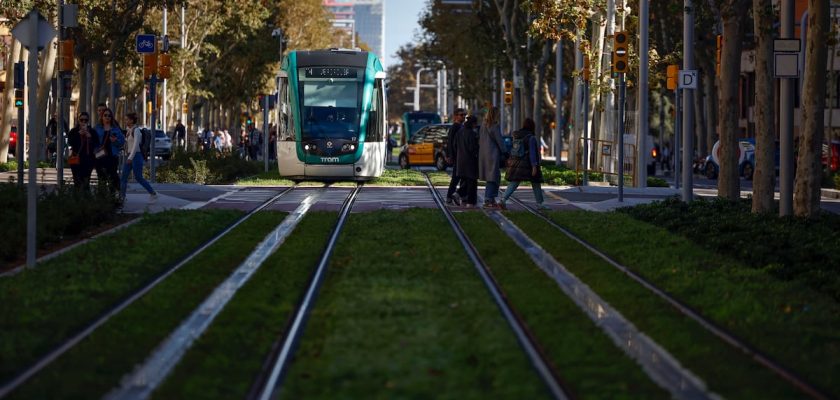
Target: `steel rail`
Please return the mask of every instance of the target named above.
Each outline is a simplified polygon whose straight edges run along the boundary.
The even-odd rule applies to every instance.
[[[153,278],[141,288],[131,294],[97,318],[93,322],[47,353],[19,374],[0,387],[0,399],[8,395],[73,347],[87,337],[113,317],[128,307],[170,276],[179,269],[252,216],[270,205],[293,190],[297,185],[293,185],[267,200],[232,223],[220,232],[177,262]]]
[[[282,380],[301,336],[310,312],[313,306],[320,287],[325,277],[332,254],[358,194],[364,185],[360,182],[345,200],[339,213],[338,221],[334,227],[318,265],[311,278],[305,294],[296,310],[290,326],[282,340],[282,345],[276,346],[275,349],[279,348],[276,358],[272,356],[271,368],[264,368],[247,398],[252,399],[268,400],[273,398],[282,385]]]
[[[653,293],[676,309],[683,315],[693,320],[707,331],[734,348],[741,351],[753,360],[771,371],[804,393],[816,399],[827,400],[833,398],[792,371],[773,360],[767,355],[735,336],[688,305],[675,298],[667,292],[625,266],[621,264],[569,230],[561,226],[529,205],[512,196],[511,199],[526,210],[544,221],[584,247],[591,252]]]
[[[433,185],[427,174],[423,173],[424,178],[436,204],[443,213],[483,281],[491,296],[522,347],[532,365],[545,384],[553,398],[560,399],[569,399],[574,397],[560,379],[544,352],[540,347],[534,335],[530,332],[522,319],[515,311],[498,283],[472,243],[458,222],[444,203],[440,194]]]

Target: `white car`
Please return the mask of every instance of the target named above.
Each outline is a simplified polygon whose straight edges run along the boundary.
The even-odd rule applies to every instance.
[[[161,130],[155,130],[155,156],[158,156],[165,160],[170,159],[172,152],[172,142],[170,138]],[[148,127],[143,127],[144,135],[150,131]]]

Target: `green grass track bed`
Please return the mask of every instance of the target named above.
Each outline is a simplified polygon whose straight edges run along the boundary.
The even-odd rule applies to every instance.
[[[156,346],[212,292],[247,256],[254,248],[286,215],[278,212],[260,212],[253,216],[188,263],[137,301],[107,322],[86,339],[70,350],[12,394],[12,398],[36,399],[59,398],[100,398],[119,383],[120,378],[145,359]],[[172,244],[172,236],[166,235],[166,243]]]
[[[372,180],[366,183],[367,186],[425,186],[425,180],[421,172],[411,169],[384,169],[381,177]],[[244,186],[290,186],[293,182],[288,179],[281,178],[278,171],[275,169],[268,172],[264,172],[254,176],[238,180],[235,185]],[[444,186],[449,184],[450,178],[446,172],[438,171],[429,171],[428,174],[435,185]],[[355,182],[342,181],[331,183],[332,186],[355,186]],[[322,182],[310,181],[303,181],[302,186],[319,186],[323,184]]]
[[[794,289],[757,272],[739,268],[735,261],[704,250],[687,240],[627,216],[615,213],[557,212],[549,214],[555,221],[571,230],[664,290],[790,367],[808,367],[803,375],[814,381],[831,382],[832,369],[836,386],[837,358],[830,360],[815,349],[836,355],[838,333],[829,329],[833,321],[835,329],[838,310],[822,301],[812,303],[813,313],[785,313],[784,301],[775,297]],[[665,348],[685,366],[703,379],[711,390],[728,398],[763,399],[781,399],[802,398],[803,394],[774,374],[719,339],[610,265],[546,223],[527,213],[509,213],[509,218],[574,274],[654,340]],[[800,357],[800,363],[789,363],[784,357],[806,349],[810,358]]]
[[[135,224],[112,234],[101,237],[16,275],[0,279],[0,377],[0,381],[6,381],[71,335],[77,332],[122,299],[194,249],[235,220],[241,212],[216,210],[212,211],[172,211],[145,216]]]
[[[504,398],[528,399],[545,398],[548,393],[485,289],[473,267],[439,210],[403,210],[351,215],[335,251],[330,268],[290,369],[283,383],[281,397],[290,399],[381,398],[409,398],[468,399]]]
[[[524,320],[552,362],[561,378],[576,396],[583,399],[646,399],[667,398],[668,394],[649,379],[638,365],[624,354],[562,291],[557,284],[533,263],[525,252],[518,247],[494,222],[482,213],[458,213],[457,218],[504,291],[508,300]]]
[[[299,300],[319,259],[337,217],[335,212],[311,212],[304,218],[277,252],[268,258],[261,268],[236,294],[205,333],[188,352],[164,383],[152,396],[161,399],[193,399],[204,398],[227,399],[241,399],[245,398],[274,342],[281,336],[294,308]]]

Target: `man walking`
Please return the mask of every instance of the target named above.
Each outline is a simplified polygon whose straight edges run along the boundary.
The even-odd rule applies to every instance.
[[[453,197],[457,189],[460,180],[457,173],[455,154],[453,150],[456,135],[461,128],[466,116],[466,111],[462,108],[457,108],[454,113],[453,118],[453,123],[447,133],[447,163],[452,166],[452,173],[446,200],[447,204],[452,204],[454,200],[458,206],[460,204],[460,197]]]

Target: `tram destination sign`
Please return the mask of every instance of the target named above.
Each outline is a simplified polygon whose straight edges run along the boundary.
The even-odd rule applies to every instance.
[[[311,67],[305,69],[305,76],[308,78],[357,78],[357,69],[349,67]]]

